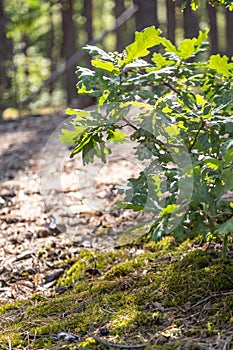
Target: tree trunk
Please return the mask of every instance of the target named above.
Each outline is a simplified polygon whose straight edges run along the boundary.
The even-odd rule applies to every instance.
[[[167,36],[170,41],[174,44],[175,44],[175,32],[176,26],[175,9],[175,3],[171,0],[166,0],[167,21]]]
[[[126,23],[116,30],[116,49],[118,52],[122,52],[126,44],[125,36],[127,35],[127,28]],[[115,17],[117,18],[125,11],[125,7],[124,0],[117,0],[115,3]]]
[[[198,36],[199,28],[198,21],[195,14],[191,9],[190,6],[191,0],[187,0],[187,5],[183,12],[184,28],[184,34],[185,38],[190,38]]]
[[[24,88],[25,88],[27,92],[26,91],[27,95],[30,89],[29,82],[29,75],[30,75],[29,71],[29,67],[27,63],[28,57],[29,39],[29,37],[28,36],[24,34],[21,39],[22,54],[23,53],[25,57],[24,75],[25,77],[24,84]]]
[[[159,25],[157,13],[157,0],[134,0],[134,4],[138,6],[140,8],[139,9],[136,13],[135,17],[136,23],[136,29],[137,31],[141,31],[143,29],[152,25],[155,25],[157,28]]]
[[[8,93],[11,87],[11,80],[9,76],[7,75],[7,71],[11,65],[13,54],[13,49],[11,40],[9,40],[6,36],[6,19],[4,11],[4,1],[0,0],[0,120],[2,117],[2,113],[6,106],[4,104],[4,100],[8,97],[9,99],[9,93]]]
[[[73,12],[73,0],[61,0],[62,26],[63,37],[62,46],[62,56],[66,61],[75,53],[76,49],[76,33],[75,26],[73,18],[74,13]],[[67,97],[67,104],[71,103],[77,96],[76,88],[75,65],[67,71],[65,78],[65,86]]]
[[[209,4],[207,4],[207,10],[209,22],[210,28],[210,38],[211,46],[210,48],[211,54],[215,54],[219,52],[218,43],[218,30],[217,23],[216,8],[212,6]]]
[[[233,12],[226,9],[226,54],[230,57],[232,57],[233,55],[233,40],[232,36],[233,30]]]
[[[53,2],[50,0],[49,3],[49,11],[48,15],[49,23],[50,28],[49,29],[47,39],[47,55],[50,60],[50,74],[52,74],[52,72],[56,70],[56,60],[54,59],[54,55],[55,37],[54,27],[53,14]],[[52,82],[51,85],[49,87],[49,92],[51,95],[54,89],[54,85]]]
[[[87,42],[90,42],[93,38],[93,1],[91,0],[85,0],[84,3],[84,17],[86,18],[85,29],[87,36]]]

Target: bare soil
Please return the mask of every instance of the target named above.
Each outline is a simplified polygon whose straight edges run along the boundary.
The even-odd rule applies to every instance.
[[[60,143],[57,136],[66,119],[64,115],[57,115],[31,116],[15,120],[4,121],[0,126],[0,152],[1,156],[0,171],[0,287],[0,302],[6,302],[28,297],[37,290],[39,285],[44,283],[48,275],[52,274],[62,260],[76,256],[82,246],[99,250],[107,250],[117,245],[119,235],[133,224],[136,215],[126,211],[117,209],[113,206],[116,196],[115,185],[125,178],[136,175],[140,170],[132,155],[132,148],[116,148],[107,164],[103,165],[98,162],[94,165],[84,167],[80,158],[69,159],[69,150],[67,146]],[[46,161],[45,152],[50,152],[52,141],[57,138],[56,147],[51,151],[49,169],[57,162],[63,162],[60,169],[55,169],[55,174],[47,173],[41,175],[41,164]],[[58,179],[61,184],[59,191],[46,192],[43,187],[42,175],[52,185]],[[43,264],[39,258],[42,254],[46,254]],[[62,197],[62,205],[58,201]],[[58,155],[60,148],[63,153]]]

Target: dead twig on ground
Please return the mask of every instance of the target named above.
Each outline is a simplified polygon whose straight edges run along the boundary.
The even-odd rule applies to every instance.
[[[110,342],[107,341],[98,337],[91,333],[88,335],[91,337],[97,342],[104,345],[109,346],[107,347],[112,347],[124,349],[135,349],[144,348],[149,345],[147,344],[149,343],[141,344],[135,344],[129,345]]]

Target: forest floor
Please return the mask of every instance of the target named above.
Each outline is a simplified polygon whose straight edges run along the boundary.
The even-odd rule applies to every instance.
[[[134,162],[127,159],[127,155],[121,149],[114,153],[113,157],[107,165],[96,164],[96,169],[84,167],[79,157],[70,160],[68,146],[63,146],[61,160],[64,164],[61,170],[57,169],[57,175],[45,174],[50,184],[56,183],[55,176],[62,182],[60,192],[64,195],[61,215],[66,216],[61,223],[56,215],[61,208],[59,193],[43,193],[42,183],[41,166],[46,148],[53,138],[53,134],[58,126],[58,135],[66,120],[65,115],[58,115],[32,116],[16,120],[10,120],[0,124],[0,153],[1,157],[0,170],[0,246],[1,272],[2,282],[0,298],[1,302],[24,298],[35,292],[35,279],[37,284],[42,283],[45,276],[51,272],[50,263],[54,269],[53,260],[59,265],[59,259],[71,258],[79,252],[81,246],[98,249],[99,251],[113,248],[117,243],[119,233],[130,227],[136,216],[129,212],[117,209],[112,206],[116,197],[114,185],[125,176],[134,176],[138,170]],[[53,148],[51,162],[55,163],[58,156],[58,148]],[[38,254],[47,251],[45,261],[38,260]],[[3,281],[11,276],[12,282],[5,285]],[[34,277],[30,280],[22,276],[28,273]],[[57,146],[59,148],[63,145],[55,134],[58,141]]]
[[[122,233],[131,227],[139,217],[129,211],[116,209],[113,205],[116,198],[115,185],[125,177],[134,176],[141,170],[132,156],[132,149],[117,149],[107,165],[83,168],[80,158],[70,160],[68,148],[63,149],[62,167],[56,169],[56,159],[62,164],[57,147],[52,148],[56,128],[65,121],[64,115],[45,115],[5,121],[0,126],[0,152],[1,156],[0,173],[0,302],[0,321],[2,332],[0,339],[0,349],[106,349],[116,347],[134,349],[140,348],[153,349],[217,349],[228,350],[233,348],[233,244],[229,244],[227,260],[221,259],[221,243],[205,244],[200,238],[193,241],[187,241],[180,245],[169,238],[158,244],[141,242],[119,247],[119,239],[123,242]],[[51,167],[55,167],[54,173],[49,182],[53,184],[58,173],[63,200],[55,187],[51,194],[45,191],[43,165],[46,150],[51,153]]]

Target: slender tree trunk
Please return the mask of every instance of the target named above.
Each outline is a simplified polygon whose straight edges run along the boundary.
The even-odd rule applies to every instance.
[[[226,9],[226,54],[230,57],[232,57],[233,55],[233,40],[232,36],[233,32],[233,12]]]
[[[199,29],[198,21],[196,17],[195,12],[191,10],[190,6],[191,0],[187,0],[187,5],[183,12],[184,28],[184,34],[185,38],[190,38],[195,37],[198,35]]]
[[[87,34],[87,41],[90,42],[93,38],[93,1],[91,0],[85,0],[84,3],[84,17],[86,18],[85,29],[85,30]]]
[[[166,0],[167,19],[167,36],[170,41],[174,44],[175,44],[175,32],[176,26],[175,9],[175,3],[171,0]]]
[[[136,24],[136,29],[137,31],[141,31],[143,29],[152,25],[155,25],[157,28],[159,25],[157,11],[157,0],[134,0],[134,4],[138,6],[139,8],[135,16]]]
[[[7,73],[11,65],[13,54],[13,49],[11,40],[9,40],[6,36],[6,19],[4,11],[4,1],[0,0],[0,120],[2,117],[2,113],[6,106],[4,106],[4,102],[5,98],[9,97],[9,93],[8,93],[11,87],[11,80]]]
[[[73,10],[73,0],[61,0],[62,26],[63,37],[62,48],[62,56],[66,61],[75,53],[76,49],[76,35],[75,24],[73,18],[74,13]],[[71,101],[77,97],[76,86],[75,88],[76,83],[75,70],[75,64],[72,68],[67,71],[65,79],[65,85],[67,97],[67,104],[71,103]]]
[[[28,52],[29,42],[29,38],[28,36],[24,34],[22,37],[22,53],[24,54],[25,58],[25,62],[26,64],[24,68],[25,81],[24,82],[24,88],[26,88],[28,94],[29,88],[29,73],[30,75],[28,68],[29,68],[27,62]]]
[[[212,6],[209,4],[207,4],[207,10],[209,22],[210,28],[210,35],[211,49],[210,47],[211,54],[216,54],[218,51],[219,53],[218,42],[218,30],[217,23],[216,8]]]
[[[50,0],[49,3],[49,14],[48,12],[49,26],[50,26],[47,39],[47,55],[50,60],[50,74],[52,74],[52,72],[56,70],[56,60],[54,59],[54,55],[55,37],[54,29],[53,12],[53,2]],[[49,92],[51,95],[54,89],[54,85],[52,82],[49,88]]]
[[[116,30],[116,50],[119,52],[121,52],[124,48],[126,44],[125,36],[127,36],[127,28],[126,23]],[[125,11],[125,7],[124,0],[117,0],[115,3],[115,17],[117,18]]]

